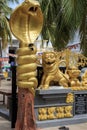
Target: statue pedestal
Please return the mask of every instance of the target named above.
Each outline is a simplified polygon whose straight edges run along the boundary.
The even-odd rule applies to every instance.
[[[68,88],[58,87],[53,87],[46,90],[41,90],[37,89],[36,92],[35,103],[35,107],[36,123],[37,127],[41,127],[40,128],[57,126],[73,124],[79,123],[86,122],[87,118],[87,91],[72,91],[72,90]],[[67,95],[70,93],[72,93],[74,98],[74,102],[71,102],[67,103],[66,101],[67,99]]]
[[[49,88],[48,90],[41,90],[37,89],[36,92],[35,107],[38,105],[40,107],[44,107],[49,106],[47,107],[52,106],[54,106],[58,104],[59,106],[59,102],[61,105],[61,103],[65,104],[65,102],[67,94],[68,93],[72,92],[71,89],[66,89],[62,87],[51,87],[53,88]]]

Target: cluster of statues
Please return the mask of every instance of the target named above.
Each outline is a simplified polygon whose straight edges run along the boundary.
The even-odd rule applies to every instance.
[[[78,77],[79,77],[81,71],[77,68],[79,67],[74,65],[70,66],[67,66],[66,71],[65,69],[65,73],[64,73],[60,70],[59,66],[61,62],[65,62],[66,65],[66,59],[65,61],[63,60],[58,59],[58,54],[56,52],[52,52],[48,51],[49,52],[43,52],[42,57],[42,61],[43,71],[44,73],[42,77],[41,83],[39,87],[41,89],[48,89],[50,87],[50,83],[53,81],[54,82],[58,82],[58,86],[62,86],[66,88],[71,87],[71,88],[75,88],[75,90],[77,90],[86,89],[87,87],[87,71],[84,71],[86,72],[82,75],[81,80],[81,82]]]

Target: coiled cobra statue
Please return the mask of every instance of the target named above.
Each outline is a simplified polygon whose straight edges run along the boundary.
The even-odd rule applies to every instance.
[[[11,15],[10,20],[10,27],[12,32],[16,38],[20,41],[19,48],[17,51],[18,58],[17,59],[17,65],[18,63],[17,70],[17,86],[21,88],[28,88],[34,95],[35,89],[37,86],[36,71],[37,67],[36,60],[36,51],[37,51],[35,46],[34,43],[36,39],[39,35],[41,31],[43,23],[43,16],[41,11],[40,6],[38,2],[34,0],[25,0],[22,4],[15,9]]]

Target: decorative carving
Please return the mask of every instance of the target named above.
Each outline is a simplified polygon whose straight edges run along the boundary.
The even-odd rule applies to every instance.
[[[38,120],[47,120],[48,116],[47,115],[47,108],[39,108],[38,113],[39,113],[38,118]]]
[[[74,101],[74,95],[72,93],[68,93],[66,99],[66,103],[73,103]]]
[[[87,57],[86,57],[82,54],[78,54],[78,66],[79,66],[83,67],[87,65]]]
[[[74,107],[70,106],[60,106],[58,107],[51,107],[39,108],[38,111],[38,120],[41,120],[39,121],[44,120],[49,120],[63,118],[68,117],[72,117],[73,116],[72,112],[72,108]]]
[[[64,117],[72,117],[73,116],[72,111],[72,106],[65,106],[65,112]]]
[[[71,87],[72,90],[76,91],[87,90],[87,87],[86,86],[82,86],[80,87]]]
[[[50,119],[55,119],[56,118],[55,115],[55,107],[49,107],[47,110],[47,118]]]
[[[59,118],[64,118],[64,107],[62,105],[61,107],[57,107],[56,110],[56,117]]]
[[[66,60],[66,64],[67,68],[69,66],[79,66],[83,67],[87,65],[87,56],[86,58],[83,54],[71,51],[70,49],[66,49],[60,52],[61,57],[61,61],[62,59],[65,60]],[[59,53],[58,52],[58,54],[59,54]]]

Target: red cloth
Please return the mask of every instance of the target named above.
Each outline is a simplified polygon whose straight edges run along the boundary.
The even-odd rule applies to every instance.
[[[34,105],[34,95],[27,89],[23,88],[19,88],[18,91],[18,106],[17,119],[15,127],[15,130],[36,130],[35,120]]]

